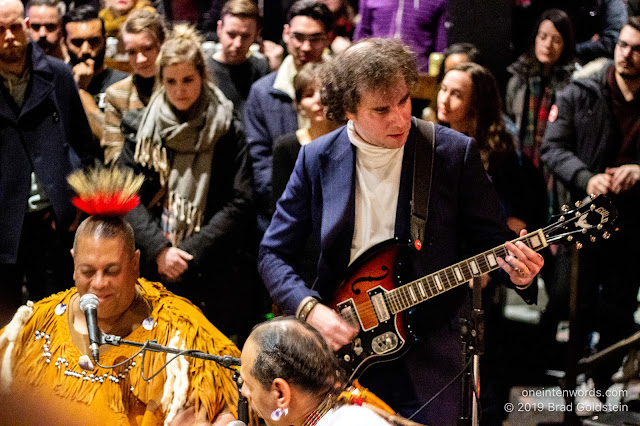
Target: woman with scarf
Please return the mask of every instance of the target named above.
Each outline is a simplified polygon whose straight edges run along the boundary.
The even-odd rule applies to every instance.
[[[537,168],[541,167],[540,158],[540,146],[556,93],[570,82],[571,75],[575,68],[574,58],[575,52],[575,42],[573,26],[569,17],[564,11],[557,9],[549,9],[542,13],[536,26],[536,31],[528,52],[519,57],[517,61],[509,66],[508,70],[512,75],[507,86],[505,101],[506,114],[515,122],[519,133],[520,149],[533,163]]]
[[[246,249],[251,247],[246,232],[254,227],[252,204],[252,182],[244,138],[239,122],[234,118],[232,104],[217,87],[207,80],[207,73],[198,35],[191,26],[177,25],[171,38],[164,43],[157,58],[159,86],[152,96],[142,117],[136,137],[129,133],[118,163],[145,175],[145,183],[141,191],[141,205],[131,211],[126,218],[134,228],[137,246],[141,249],[141,268],[147,277],[161,280],[178,293],[189,298],[203,309],[206,315],[229,334],[248,333],[249,323],[243,331],[233,312],[226,312],[252,281],[254,265]]]

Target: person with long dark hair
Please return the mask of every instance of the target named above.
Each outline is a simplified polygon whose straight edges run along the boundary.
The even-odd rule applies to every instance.
[[[575,42],[573,25],[569,17],[564,11],[557,9],[548,9],[540,17],[528,51],[519,57],[517,61],[509,66],[508,70],[512,75],[507,86],[505,101],[506,114],[515,122],[519,133],[520,148],[523,154],[530,158],[536,167],[540,167],[540,146],[551,108],[555,100],[556,93],[568,84],[574,70]]]
[[[496,80],[489,70],[475,63],[464,63],[456,66],[445,75],[438,96],[438,120],[442,123],[447,123],[451,128],[474,138],[477,142],[484,166],[491,178],[501,200],[503,209],[508,219],[508,225],[513,231],[518,232],[525,227],[532,229],[543,225],[546,219],[546,196],[541,176],[536,174],[528,158],[521,158],[518,154],[514,139],[507,131],[502,115],[501,100]],[[528,189],[522,192],[523,187]]]

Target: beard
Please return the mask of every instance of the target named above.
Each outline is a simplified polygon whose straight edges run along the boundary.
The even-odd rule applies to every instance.
[[[22,61],[26,57],[27,44],[16,40],[11,40],[4,43],[0,49],[0,62],[7,63],[14,63]]]
[[[625,80],[636,80],[640,78],[640,69],[632,62],[622,59],[618,59],[620,60],[615,60],[615,70],[618,75]]]
[[[97,70],[101,68],[104,62],[106,51],[105,47],[97,53],[95,58],[90,55],[91,54],[86,54],[79,57],[72,52],[71,49],[68,49],[68,53],[70,58],[70,62],[72,66],[74,66],[89,59],[94,59],[94,69]]]
[[[45,38],[47,37],[41,37],[36,42],[41,49],[48,55],[52,55],[55,51],[57,46],[57,43],[51,43]]]

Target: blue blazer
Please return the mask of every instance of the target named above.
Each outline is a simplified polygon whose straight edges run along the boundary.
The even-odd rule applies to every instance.
[[[342,273],[348,265],[354,226],[355,202],[355,148],[348,139],[346,128],[342,127],[302,148],[287,186],[276,207],[276,212],[262,241],[259,253],[259,270],[273,300],[288,314],[293,314],[304,297],[313,296],[328,304],[331,300]],[[474,140],[437,124],[433,175],[428,218],[422,250],[413,251],[406,274],[412,278],[423,276],[516,237],[506,226],[497,195],[484,169]],[[418,307],[409,322],[419,338],[405,356],[396,361],[375,365],[365,371],[360,381],[406,416],[430,398],[462,370],[458,319],[468,313],[468,288],[460,286]],[[414,122],[405,146],[396,219],[395,236],[409,240],[410,207],[415,145],[426,142],[417,130]],[[459,412],[460,385],[450,386],[414,420],[427,424],[447,425],[456,423]],[[316,281],[312,288],[307,288],[292,266],[296,255],[302,248],[309,234],[320,250]],[[536,300],[537,286],[530,286],[523,295],[526,300]],[[407,392],[399,397],[392,390]],[[504,279],[507,274],[497,274]]]
[[[293,314],[304,297],[311,296],[324,300],[330,299],[340,275],[348,265],[354,226],[355,202],[355,148],[348,139],[345,126],[302,148],[289,182],[277,205],[275,214],[261,244],[259,256],[259,269],[273,300],[288,314]],[[419,253],[412,272],[421,276],[450,265],[464,258],[505,242],[515,236],[506,226],[496,193],[483,167],[475,142],[470,138],[442,126],[436,125],[436,145],[431,196],[423,249]],[[404,152],[396,221],[396,237],[409,240],[410,205],[414,151],[418,131],[413,123]],[[292,260],[302,247],[309,234],[320,249],[316,282],[310,290],[291,267]]]
[[[278,72],[273,72],[258,80],[252,85],[245,105],[244,116],[246,139],[253,171],[258,213],[258,226],[262,233],[268,225],[271,214],[271,190],[273,142],[281,135],[295,131],[298,127],[297,112],[292,103],[292,99],[285,93],[273,87]]]

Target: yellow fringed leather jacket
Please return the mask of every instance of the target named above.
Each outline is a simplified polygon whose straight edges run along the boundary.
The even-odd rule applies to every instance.
[[[163,424],[190,401],[195,401],[196,410],[206,410],[210,422],[226,407],[236,416],[237,390],[230,371],[210,361],[181,357],[150,381],[143,380],[143,358],[141,354],[118,368],[106,369],[95,366],[92,371],[81,368],[79,358],[84,354],[73,344],[68,321],[69,301],[78,292],[73,288],[34,303],[30,316],[27,307],[20,308],[27,321],[12,333],[9,325],[0,331],[0,399],[1,425],[8,421],[14,424],[67,424],[150,425]],[[138,290],[151,307],[151,313],[144,323],[124,339],[140,342],[155,339],[159,344],[199,350],[211,354],[239,357],[239,352],[232,342],[213,326],[196,307],[187,300],[171,293],[160,284],[138,279]],[[137,352],[138,348],[119,346],[110,348],[100,355],[100,364],[107,366],[119,363]],[[148,352],[144,358],[144,376],[148,378],[165,364],[168,355]]]

